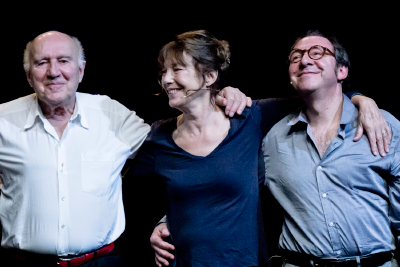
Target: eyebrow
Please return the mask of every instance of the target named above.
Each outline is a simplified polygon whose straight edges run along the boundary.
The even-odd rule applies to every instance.
[[[45,56],[38,58],[34,59],[34,63],[37,63],[43,60],[47,60],[50,58],[46,56]],[[64,58],[72,60],[72,57],[68,55],[61,55],[57,57],[57,59],[61,59]]]

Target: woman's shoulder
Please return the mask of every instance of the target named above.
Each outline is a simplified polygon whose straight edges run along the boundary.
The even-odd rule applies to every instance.
[[[149,134],[148,137],[152,139],[153,139],[156,137],[160,137],[161,135],[170,134],[173,132],[176,127],[176,117],[172,118],[155,121],[151,126],[151,129]]]
[[[171,125],[176,125],[176,122],[177,118],[175,117],[172,118],[159,120],[154,122],[151,126],[151,129],[154,130],[166,130],[166,128],[173,126]]]

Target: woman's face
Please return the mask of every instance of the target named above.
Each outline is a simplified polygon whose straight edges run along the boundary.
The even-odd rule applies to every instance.
[[[198,90],[202,85],[202,81],[198,72],[193,64],[193,58],[189,55],[184,52],[183,54],[186,66],[179,65],[179,63],[175,62],[168,58],[165,60],[164,67],[162,70],[161,84],[163,88],[166,92],[169,98],[169,104],[171,107],[176,108],[185,104],[189,98],[186,98],[187,93],[189,90]],[[192,91],[187,94],[191,95]]]

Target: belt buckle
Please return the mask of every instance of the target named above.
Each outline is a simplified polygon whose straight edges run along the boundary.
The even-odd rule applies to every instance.
[[[67,265],[68,267],[69,265],[69,263],[71,259],[65,258],[59,258],[57,262],[58,267],[59,266],[64,266],[59,262],[68,262]]]

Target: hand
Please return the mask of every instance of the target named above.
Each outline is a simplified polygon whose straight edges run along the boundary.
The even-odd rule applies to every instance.
[[[251,107],[252,102],[250,97],[246,97],[246,95],[242,93],[239,89],[231,87],[224,87],[217,96],[216,99],[216,104],[220,106],[225,106],[225,113],[231,117],[233,117],[235,113],[239,114],[240,115],[243,111],[246,106]]]
[[[161,267],[163,263],[166,266],[170,265],[169,264],[168,259],[174,260],[174,255],[168,252],[167,250],[173,250],[175,249],[173,245],[167,242],[163,241],[162,237],[168,237],[170,234],[168,230],[167,225],[166,223],[161,223],[154,229],[150,239],[151,246],[155,252],[155,261],[158,267]]]
[[[391,140],[391,136],[392,134],[390,128],[375,102],[373,99],[363,96],[356,96],[352,97],[351,101],[355,104],[359,106],[358,126],[355,137],[352,141],[357,141],[361,139],[363,132],[363,128],[366,132],[370,143],[372,153],[376,156],[378,151],[383,158],[389,151],[389,147]]]

